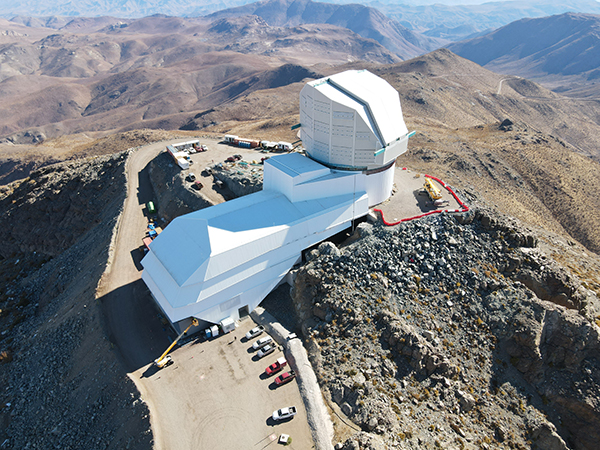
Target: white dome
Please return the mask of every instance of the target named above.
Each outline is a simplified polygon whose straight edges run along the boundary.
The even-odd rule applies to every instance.
[[[361,170],[383,168],[407,150],[408,131],[403,119],[398,92],[391,85],[381,78],[365,70],[351,70],[307,83],[300,93],[300,115],[301,127],[300,136],[310,157],[331,167]]]

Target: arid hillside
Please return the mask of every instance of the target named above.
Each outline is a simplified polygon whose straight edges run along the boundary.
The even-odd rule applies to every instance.
[[[0,20],[0,99],[0,134],[4,141],[37,143],[47,138],[78,132],[124,130],[135,128],[177,128],[184,124],[190,112],[202,111],[227,102],[258,89],[273,88],[312,76],[315,64],[330,66],[360,59],[385,64],[399,61],[398,57],[373,40],[363,38],[349,30],[332,25],[306,25],[293,28],[271,27],[256,16],[215,21],[161,17],[150,17],[125,23],[119,20],[81,20],[66,25],[64,29],[33,28]]]
[[[0,254],[0,283],[2,287],[0,298],[0,382],[3,387],[0,415],[0,437],[5,448],[58,448],[69,449],[92,448],[150,448],[152,440],[148,410],[125,371],[113,346],[106,338],[100,306],[96,299],[96,288],[107,264],[112,234],[126,194],[126,151],[112,155],[60,163],[33,172],[27,180],[12,185],[0,193],[0,208],[5,226],[1,234],[4,249]]]
[[[570,235],[594,251],[600,250],[597,215],[589,213],[600,206],[592,193],[599,168],[600,128],[597,102],[563,97],[525,79],[499,75],[443,49],[408,61],[387,65],[361,61],[335,66],[322,64],[310,67],[288,63],[262,71],[258,65],[261,58],[273,62],[272,58],[243,52],[243,47],[256,48],[264,31],[257,17],[250,26],[241,18],[217,20],[204,33],[213,36],[214,45],[225,46],[225,35],[238,37],[235,49],[190,56],[191,48],[185,47],[189,34],[155,36],[118,47],[138,56],[127,59],[116,56],[110,70],[102,75],[68,79],[78,92],[83,91],[80,112],[57,93],[54,98],[77,117],[43,127],[58,134],[66,134],[68,125],[82,132],[69,138],[51,139],[32,145],[13,145],[20,142],[43,141],[46,136],[29,130],[15,133],[1,147],[3,158],[3,179],[10,181],[40,165],[94,152],[107,153],[97,146],[92,152],[86,150],[92,141],[112,129],[150,128],[177,129],[216,134],[233,133],[256,138],[297,140],[290,127],[298,122],[298,94],[305,81],[349,68],[366,68],[388,80],[399,92],[406,121],[417,133],[405,158],[417,167],[443,175],[454,185],[466,187],[492,201],[504,210],[533,224]],[[114,32],[121,38],[131,38],[130,27],[144,32],[159,22],[165,27],[165,32],[184,25],[197,30],[182,19],[146,18]],[[55,42],[57,46],[76,45],[91,38],[80,34],[48,36],[42,42]],[[54,107],[28,95],[44,119],[42,112]],[[10,77],[0,84],[6,90],[22,77]],[[211,62],[199,71],[193,66],[196,59]],[[30,79],[63,80],[58,77],[28,75]],[[166,67],[157,67],[167,56],[175,62]],[[498,126],[507,119],[513,123],[503,132]],[[35,108],[29,108],[30,115],[23,114],[27,121],[35,117]],[[4,107],[7,119],[12,111],[7,103]],[[238,65],[245,58],[255,66]],[[48,67],[55,67],[57,63],[46,62]],[[179,78],[170,74],[181,71]],[[110,45],[103,46],[108,55]],[[201,83],[206,91],[198,91]]]
[[[306,24],[330,24],[346,28],[366,38],[374,39],[401,58],[406,59],[417,56],[440,47],[447,42],[446,40],[424,36],[403,26],[395,20],[386,16],[378,10],[374,8],[357,4],[337,4],[317,2],[310,0],[264,0],[234,8],[218,11],[206,17],[210,19],[236,17],[251,15],[259,16],[270,25],[283,26],[294,26]]]
[[[149,448],[156,435],[147,406],[127,376],[128,370],[106,323],[106,296],[96,298],[98,283],[114,249],[113,232],[124,204],[131,152],[116,152],[177,136],[234,134],[272,140],[296,140],[290,127],[298,122],[298,93],[306,81],[350,68],[365,68],[387,80],[398,90],[407,126],[416,133],[397,165],[440,177],[452,185],[473,210],[459,216],[439,215],[393,227],[362,223],[349,243],[339,249],[329,242],[309,253],[309,262],[299,269],[291,301],[323,392],[336,418],[336,437],[345,450],[396,448],[487,448],[592,449],[599,438],[599,306],[600,201],[594,190],[600,175],[600,139],[598,103],[565,98],[525,79],[499,75],[443,49],[405,62],[385,61],[383,46],[330,25],[303,25],[288,31],[269,26],[256,16],[206,22],[156,17],[121,24],[79,20],[81,33],[9,25],[12,32],[0,36],[7,77],[1,83],[3,124],[13,127],[0,146],[2,186],[0,196],[3,247],[0,253],[0,377],[3,387],[0,412],[0,440],[10,448]],[[340,49],[345,35],[363,43],[355,61]],[[339,44],[331,55],[321,54],[334,37]],[[128,193],[143,206],[138,189]],[[129,260],[136,248],[121,248]],[[154,312],[151,327],[163,327]]]

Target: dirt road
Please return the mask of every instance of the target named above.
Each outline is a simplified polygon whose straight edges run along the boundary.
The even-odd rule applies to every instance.
[[[133,371],[144,366],[155,358],[157,352],[168,344],[166,331],[157,330],[156,320],[152,320],[154,307],[145,294],[145,286],[141,280],[140,263],[141,255],[137,250],[147,224],[143,209],[146,201],[152,199],[152,188],[145,168],[156,155],[165,148],[165,142],[150,145],[134,152],[129,158],[127,164],[127,195],[116,234],[113,239],[113,254],[107,270],[103,276],[97,295],[101,301],[110,339],[120,351],[126,370]],[[153,411],[153,397],[139,378],[130,373],[130,377],[135,383],[151,411]],[[156,442],[160,442],[159,438],[162,434],[161,421],[151,412],[151,424]],[[148,342],[155,342],[155,345],[148,345]]]

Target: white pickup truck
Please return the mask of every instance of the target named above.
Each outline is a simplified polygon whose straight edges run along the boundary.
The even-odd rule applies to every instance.
[[[256,341],[252,346],[253,350],[258,350],[264,347],[269,344],[273,341],[271,337],[270,336],[266,336]]]
[[[297,413],[297,410],[295,406],[289,406],[291,407],[287,407],[274,411],[272,415],[273,420],[277,421],[286,419],[291,418]]]

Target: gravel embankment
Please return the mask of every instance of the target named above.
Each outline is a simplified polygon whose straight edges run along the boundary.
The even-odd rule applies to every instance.
[[[311,254],[313,259],[298,271],[293,296],[310,352],[311,362],[325,392],[362,431],[345,442],[343,449],[424,448],[488,448],[593,449],[600,438],[600,329],[591,316],[599,311],[597,297],[538,249],[536,235],[507,218],[482,210],[461,216],[438,215],[392,227],[366,224],[359,225],[360,238],[340,250],[326,242]]]

